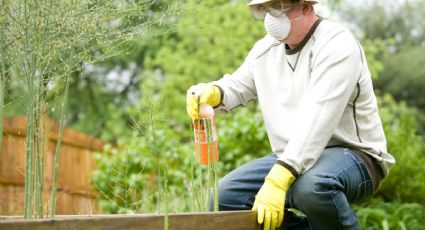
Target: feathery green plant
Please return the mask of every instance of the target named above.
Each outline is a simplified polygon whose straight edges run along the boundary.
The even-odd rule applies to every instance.
[[[22,80],[26,88],[27,103],[25,112],[28,118],[26,148],[25,192],[24,211],[25,218],[36,217],[43,217],[43,180],[44,170],[43,159],[45,142],[44,137],[45,130],[41,121],[47,110],[49,105],[45,100],[45,93],[52,88],[61,89],[60,85],[65,81],[66,88],[71,75],[81,72],[84,63],[95,63],[122,52],[117,49],[120,45],[144,32],[152,22],[128,23],[128,16],[141,13],[145,8],[150,6],[151,2],[138,3],[132,2],[117,3],[116,1],[101,0],[97,1],[69,0],[61,1],[39,0],[20,0],[14,1],[0,0],[0,22],[0,73],[0,118],[3,113],[4,82],[6,71],[11,71],[17,76],[15,81]],[[54,176],[53,188],[51,200],[52,204],[51,214],[55,215],[56,176]],[[54,175],[57,174],[60,149],[60,143],[57,144]],[[59,122],[63,128],[64,115],[60,114]],[[13,66],[6,70],[6,63],[13,63]],[[5,52],[6,48],[14,52]]]
[[[99,168],[93,176],[93,182],[95,186],[101,193],[101,200],[106,212],[125,212],[148,211],[164,212],[165,216],[164,223],[167,223],[169,205],[168,200],[169,193],[167,173],[168,174],[167,158],[164,154],[162,132],[163,119],[156,115],[162,108],[162,103],[158,102],[147,93],[145,100],[145,108],[139,111],[137,116],[133,120],[133,126],[138,138],[137,143],[143,148],[133,149],[130,148],[126,151],[121,150],[121,154],[116,154],[117,150],[113,149],[105,150],[102,156],[97,155],[97,159]],[[134,192],[141,195],[134,197],[128,197],[122,194],[129,190],[127,185],[129,180],[133,186]],[[112,172],[110,169],[125,158],[125,175],[122,174],[123,169],[119,169]],[[122,202],[114,202],[113,197],[122,197]],[[154,204],[155,208],[153,208],[148,204]],[[110,171],[106,176],[106,170]],[[150,90],[146,88],[146,93]],[[130,205],[136,203],[139,205]]]

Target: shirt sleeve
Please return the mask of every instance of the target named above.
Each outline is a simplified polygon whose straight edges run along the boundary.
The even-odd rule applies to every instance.
[[[222,93],[222,97],[220,105],[215,109],[217,113],[221,111],[227,112],[234,108],[243,105],[245,105],[249,102],[257,98],[256,90],[253,77],[252,65],[251,57],[252,59],[252,50],[239,68],[232,74],[226,74],[220,79],[211,83],[219,87]]]
[[[298,118],[295,122],[295,129],[291,131],[291,136],[283,153],[277,159],[290,167],[299,174],[302,174],[314,165],[330,139],[341,118],[346,106],[360,76],[362,67],[361,52],[360,48],[357,42],[350,33],[344,33],[338,35],[332,39],[318,51],[317,55],[312,57],[312,68],[309,82],[296,117]]]

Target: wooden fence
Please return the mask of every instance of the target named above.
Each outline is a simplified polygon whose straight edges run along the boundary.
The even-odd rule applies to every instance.
[[[57,187],[57,203],[56,214],[90,214],[98,212],[98,205],[95,198],[96,194],[90,183],[90,176],[95,167],[95,163],[93,157],[93,152],[101,150],[105,144],[101,141],[75,131],[69,128],[64,128],[58,174]],[[4,118],[3,142],[0,151],[0,215],[23,215],[24,194],[25,162],[26,151],[25,142],[26,136],[27,118],[23,116],[13,117]],[[57,123],[48,118],[43,118],[41,123],[45,130],[44,177],[44,186],[43,199],[45,213],[48,213],[52,183],[54,159],[59,127]]]

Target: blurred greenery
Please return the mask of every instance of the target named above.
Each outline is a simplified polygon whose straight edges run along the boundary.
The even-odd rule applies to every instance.
[[[380,199],[373,199],[366,202],[361,206],[354,206],[354,210],[356,211],[360,223],[363,229],[372,230],[398,230],[415,229],[421,230],[425,229],[425,206],[415,203],[401,203],[396,201],[394,202],[386,202]]]
[[[111,143],[103,152],[97,154],[98,169],[93,176],[93,183],[100,192],[99,200],[103,211],[109,213],[154,212],[159,210],[161,183],[161,166],[167,164],[168,189],[171,198],[170,210],[175,212],[200,210],[201,176],[194,169],[194,148],[192,130],[185,109],[185,90],[192,84],[217,80],[222,74],[233,72],[242,62],[255,41],[265,35],[262,23],[252,18],[244,0],[220,0],[142,1],[133,1],[140,6],[138,11],[130,11],[122,15],[122,21],[119,25],[123,28],[144,24],[137,37],[91,50],[89,57],[81,59],[79,71],[73,73],[66,119],[68,125],[76,129]],[[424,226],[425,178],[424,113],[425,103],[422,91],[425,55],[425,24],[422,19],[425,3],[419,0],[386,2],[375,0],[362,4],[342,0],[338,1],[327,1],[340,19],[354,31],[364,47],[373,78],[389,150],[398,159],[396,165],[373,198],[354,206],[364,229],[419,229]],[[238,166],[253,159],[271,152],[259,109],[254,103],[248,106],[236,109],[230,114],[217,116],[221,176]],[[4,85],[5,106],[3,112],[7,115],[24,114],[27,100],[25,87],[16,78],[8,78]],[[58,80],[49,88],[46,99],[51,105],[50,116],[57,116],[57,106],[61,101],[64,82]],[[104,58],[93,61],[97,54]]]
[[[419,113],[416,117],[418,124],[418,132],[425,135],[425,100],[421,90],[425,87],[423,62],[425,61],[425,22],[422,20],[425,6],[425,2],[421,0],[399,1],[383,1],[375,0],[373,1],[364,1],[360,4],[350,1],[344,1],[339,6],[340,16],[352,25],[358,36],[368,40],[378,40],[382,41],[384,46],[380,48],[379,59],[382,63],[382,72],[375,81],[375,87],[381,90],[381,92],[388,92],[398,101],[405,101],[411,106],[415,107]]]

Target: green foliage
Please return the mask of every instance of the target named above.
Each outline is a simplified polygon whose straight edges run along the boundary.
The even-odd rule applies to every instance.
[[[150,187],[155,184],[152,180],[155,178],[147,172],[152,172],[152,168],[153,164],[148,161],[151,159],[143,157],[143,152],[136,151],[142,149],[131,149],[118,152],[118,151],[110,146],[106,146],[102,154],[96,154],[95,159],[97,160],[98,170],[94,172],[93,179],[96,188],[100,193],[100,205],[101,209],[109,213],[128,213],[141,208],[144,203],[140,201],[154,199],[154,192],[147,191],[141,192],[140,188]],[[145,207],[143,208],[148,210],[150,209]]]
[[[184,202],[189,200],[190,192],[186,190],[189,183],[190,173],[188,165],[190,159],[186,159],[191,151],[187,147],[176,142],[174,138],[177,134],[166,128],[154,128],[157,135],[157,140],[150,139],[150,136],[143,134],[134,134],[131,142],[120,145],[120,149],[108,147],[101,153],[97,154],[97,160],[98,170],[96,170],[92,178],[93,184],[100,193],[101,208],[104,212],[111,213],[125,213],[162,211],[158,207],[163,198],[161,192],[162,187],[159,187],[163,179],[162,166],[165,160],[167,164],[167,170],[168,188],[170,196],[174,198],[171,202],[170,210],[179,211],[188,210],[189,203]],[[161,159],[159,162],[156,155],[152,145],[156,145],[157,150],[161,155]],[[158,166],[162,168],[158,174]]]
[[[405,103],[396,103],[389,94],[379,100],[380,109],[380,113],[387,139],[388,150],[396,159],[397,163],[388,176],[381,185],[378,195],[389,201],[412,202],[425,203],[425,166],[425,143],[423,137],[416,134],[416,123],[413,110],[407,107]]]
[[[354,209],[358,217],[360,223],[363,229],[372,230],[405,230],[410,229],[421,230],[425,229],[425,207],[423,204],[415,203],[407,203],[393,202],[389,203],[379,199],[373,199],[361,206],[354,206]]]
[[[423,67],[423,63],[425,63],[425,47],[413,47],[408,47],[393,55],[387,55],[383,61],[385,64],[385,69],[383,69],[382,74],[377,82],[378,87],[392,94],[398,101],[405,100],[410,104],[418,108],[425,108],[425,97],[423,97],[423,88],[425,88],[425,70]]]
[[[258,107],[250,106],[246,108],[239,108],[233,111],[226,117],[219,116],[217,124],[218,134],[220,140],[219,144],[220,156],[220,160],[223,165],[221,166],[224,174],[249,161],[266,155],[272,153],[264,125],[261,113]]]
[[[158,84],[158,79],[152,78],[147,81],[143,90],[146,94],[143,98],[140,108],[135,108],[132,112],[132,135],[119,140],[118,148],[106,148],[103,152],[98,154],[97,159],[98,170],[94,174],[92,180],[94,185],[100,193],[101,208],[106,213],[122,213],[162,211],[161,206],[165,202],[165,180],[167,180],[167,195],[174,198],[170,201],[170,211],[186,211],[191,209],[191,191],[188,187],[192,186],[190,172],[194,147],[188,143],[190,132],[180,128],[171,128],[172,120],[166,117],[168,108],[162,97],[152,94]],[[167,176],[165,177],[164,167],[167,167]]]

